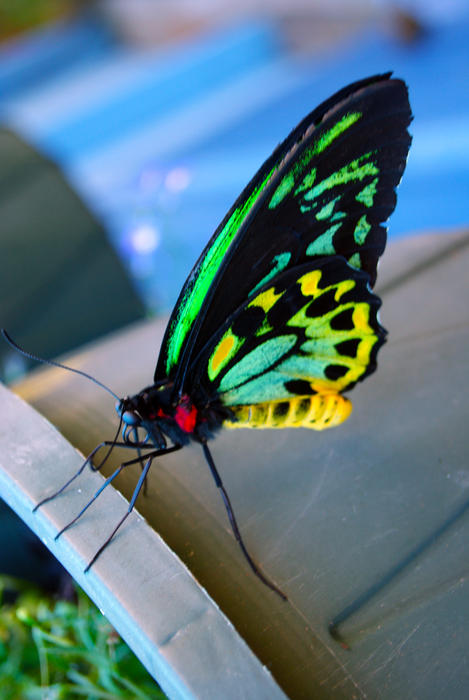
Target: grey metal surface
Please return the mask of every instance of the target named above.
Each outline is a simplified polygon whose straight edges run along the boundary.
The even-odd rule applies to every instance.
[[[469,331],[468,291],[469,235],[462,231],[453,235],[421,236],[390,245],[383,258],[379,279],[383,298],[382,321],[390,332],[389,341],[380,353],[378,372],[350,394],[355,410],[346,424],[330,431],[222,431],[213,444],[213,454],[224,479],[248,546],[267,574],[290,596],[284,604],[251,575],[229,531],[224,510],[197,445],[169,457],[152,467],[148,496],[139,501],[138,508],[200,581],[291,698],[440,698],[443,693],[457,700],[469,694],[466,570],[469,520],[463,505],[469,497],[468,433]],[[85,452],[115,430],[112,400],[95,386],[59,370],[45,370],[26,380],[18,389]],[[164,322],[139,325],[76,354],[69,362],[94,373],[120,394],[133,393],[151,381]],[[105,552],[101,566],[127,565],[117,541]],[[335,618],[352,651],[346,651],[330,638],[327,625]],[[137,475],[128,472],[119,485],[129,495]],[[210,675],[218,665],[209,661],[203,672]],[[87,517],[101,519],[98,505]],[[44,490],[58,486],[43,479]]]
[[[116,515],[126,511],[126,503],[117,490],[106,489],[100,499],[100,508],[55,542],[53,537],[82,504],[103,482],[102,475],[89,473],[80,485],[33,513],[32,508],[44,494],[44,490],[67,479],[82,464],[82,457],[46,420],[0,384],[1,419],[0,424],[0,495],[38,535],[96,603],[171,698],[191,699],[250,698],[281,699],[285,697],[268,672],[258,661],[223,614],[180,561],[139,515],[133,514],[115,542],[114,554],[100,561],[85,575],[83,569],[102,541],[103,534],[113,528]]]
[[[51,355],[82,344],[102,333],[111,331],[144,316],[145,310],[120,260],[107,239],[105,230],[70,186],[58,167],[12,132],[0,127],[0,242],[4,263],[0,280],[0,321],[19,342],[34,348],[37,353]],[[27,366],[32,365],[12,351],[4,342],[0,346],[0,376],[13,375],[8,365],[23,361]]]

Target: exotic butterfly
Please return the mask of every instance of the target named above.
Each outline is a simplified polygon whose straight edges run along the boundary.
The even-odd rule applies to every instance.
[[[153,383],[135,395],[118,400],[117,407],[123,438],[98,445],[78,473],[105,444],[110,450],[117,445],[135,450],[138,456],[124,464],[140,463],[143,470],[126,513],[89,565],[94,562],[131,511],[153,460],[194,441],[200,444],[227,511],[233,531],[252,570],[267,586],[286,597],[259,569],[245,547],[229,499],[207,444],[219,428],[309,428],[320,430],[340,424],[351,414],[351,402],[342,394],[376,370],[376,357],[387,333],[378,322],[379,297],[372,293],[378,262],[386,243],[385,223],[397,204],[395,190],[403,173],[411,140],[407,129],[412,117],[405,83],[388,73],[358,81],[337,92],[308,115],[270,156],[239,197],[206,246],[185,283],[169,321],[162,344]],[[68,527],[87,509],[88,503]]]

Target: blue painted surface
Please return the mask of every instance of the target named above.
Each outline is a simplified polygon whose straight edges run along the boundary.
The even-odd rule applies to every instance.
[[[34,137],[42,147],[61,162],[68,163],[78,158],[82,159],[113,144],[172,112],[186,108],[194,100],[247,70],[252,70],[273,51],[273,35],[248,26],[213,37],[209,42],[196,40],[185,46],[162,51],[154,51],[146,53],[138,59],[130,52],[126,59],[131,62],[131,69],[109,90],[105,84],[106,71],[97,80],[102,81],[104,90],[95,92],[92,99],[88,99],[76,107],[48,123],[35,123]],[[89,67],[88,81],[92,84],[96,78],[95,68]],[[108,68],[113,71],[115,61],[113,57]]]
[[[324,61],[321,65],[299,64],[291,68],[303,74],[305,82],[224,133],[226,144],[222,144],[219,137],[196,147],[192,152],[185,151],[185,158],[204,173],[208,165],[219,173],[223,162],[230,162],[229,152],[233,152],[235,166],[242,170],[242,152],[248,162],[255,158],[260,163],[296,122],[317,103],[344,85],[365,75],[391,70],[408,82],[414,116],[412,127],[413,142],[405,177],[399,189],[399,205],[392,217],[390,235],[400,235],[414,231],[467,224],[469,219],[467,200],[469,192],[469,94],[467,79],[469,67],[469,22],[437,29],[415,46],[405,47],[372,35],[367,36],[355,47],[346,49],[332,61]],[[233,198],[227,194],[219,215]],[[245,182],[253,171],[246,168]],[[214,177],[214,184],[222,179]]]
[[[86,15],[73,22],[62,21],[27,35],[23,38],[9,41],[0,47],[0,116],[2,104],[6,101],[15,97],[20,97],[30,90],[47,84],[49,80],[54,80],[63,72],[93,64],[104,54],[110,55],[115,47],[115,40],[111,31],[91,15]]]
[[[306,113],[335,90],[365,75],[389,70],[408,81],[415,118],[412,128],[414,141],[397,208],[390,222],[390,237],[468,224],[467,196],[469,189],[469,92],[467,82],[469,64],[469,19],[431,28],[427,35],[413,45],[403,45],[370,31],[340,49],[318,58],[300,59],[283,52],[274,26],[252,23],[218,31],[160,51],[141,52],[117,46],[105,37],[107,32],[88,26],[95,54],[92,61],[76,63],[77,36],[87,30],[81,25],[72,36],[57,37],[57,47],[40,40],[23,41],[16,52],[1,55],[0,85],[7,84],[8,76],[24,74],[23,89],[18,87],[3,100],[3,119],[60,163],[70,180],[107,226],[112,241],[123,256],[149,309],[168,309],[175,300],[179,288],[205,242],[239,192],[275,146]],[[65,56],[56,75],[47,70],[42,83],[34,72],[31,56],[38,55],[38,65],[51,65],[56,55]],[[67,60],[65,49],[69,41],[74,48]]]

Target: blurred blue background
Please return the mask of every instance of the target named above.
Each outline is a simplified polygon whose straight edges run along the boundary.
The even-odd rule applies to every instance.
[[[68,292],[69,305],[48,318],[48,303],[60,293],[42,293],[47,281],[27,295],[36,306],[28,315],[24,304],[10,306],[7,320],[18,338],[38,352],[56,354],[151,311],[168,313],[189,270],[221,218],[264,159],[306,113],[341,86],[367,75],[390,70],[408,82],[414,115],[412,150],[389,231],[390,238],[431,230],[445,231],[468,224],[469,160],[469,9],[466,2],[344,2],[318,3],[292,0],[286,8],[282,2],[197,3],[108,0],[100,3],[70,4],[68,15],[5,39],[0,46],[0,124],[61,170],[65,180],[79,195],[123,267],[112,274],[128,278],[129,308],[119,317],[125,304],[115,297],[110,320],[109,304],[100,310],[101,291],[88,302]],[[21,250],[3,247],[5,254],[28,256],[37,228],[33,219]],[[37,268],[50,256],[50,240],[34,252]],[[83,282],[99,273],[83,260],[78,270]],[[69,228],[61,223],[55,239],[65,245]],[[73,253],[61,266],[71,270],[79,264]],[[64,331],[67,321],[81,330],[76,334]],[[9,282],[10,303],[18,289]],[[9,369],[10,355],[3,362]]]

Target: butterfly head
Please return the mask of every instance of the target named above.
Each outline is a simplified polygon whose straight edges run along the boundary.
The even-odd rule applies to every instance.
[[[170,413],[171,400],[171,393],[167,382],[166,384],[155,384],[145,388],[137,394],[120,399],[115,403],[116,412],[126,426],[133,427],[139,427],[150,421],[153,421],[159,417]]]
[[[176,444],[186,444],[194,435],[198,413],[187,395],[182,397],[177,403],[173,401],[172,385],[167,382],[147,387],[136,395],[120,399],[116,404],[116,411],[123,424],[123,432],[124,440],[132,439],[138,429],[142,429],[157,448],[165,444],[164,434]]]

